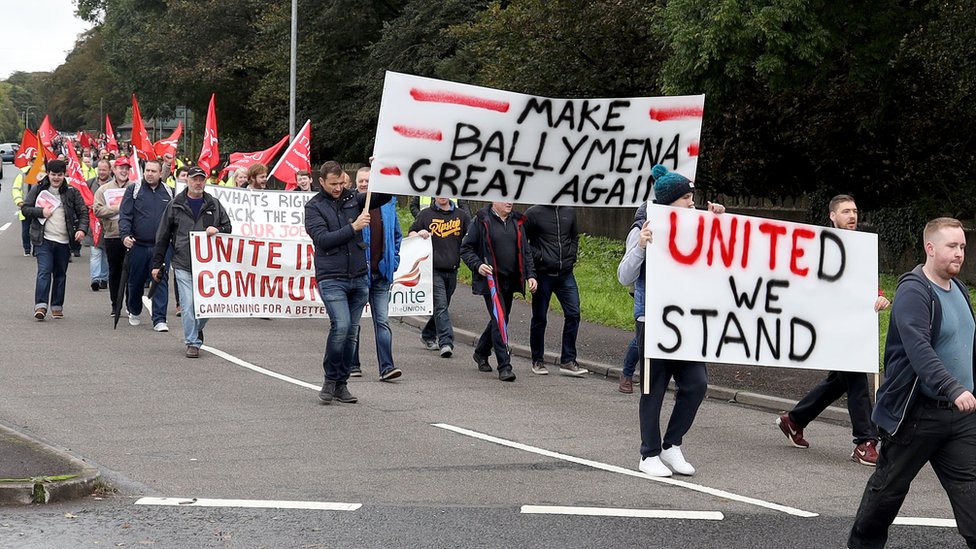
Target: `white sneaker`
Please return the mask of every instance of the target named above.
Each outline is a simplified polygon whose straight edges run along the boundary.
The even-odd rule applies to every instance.
[[[639,464],[639,470],[647,475],[657,477],[668,477],[672,476],[672,471],[667,466],[666,467],[658,455],[653,457],[643,458]]]
[[[155,324],[153,328],[155,332],[168,332],[169,330],[168,325],[164,322],[160,322],[156,324]]]
[[[540,361],[533,361],[531,368],[532,372],[537,375],[546,375],[549,373],[547,368],[544,362]]]
[[[694,475],[695,471],[694,467],[686,461],[681,451],[680,446],[673,446],[670,448],[662,451],[660,455],[661,461],[669,467],[675,472],[679,474],[689,476]]]
[[[141,320],[139,316],[129,313],[128,316],[128,321],[131,326],[137,326],[141,324]]]

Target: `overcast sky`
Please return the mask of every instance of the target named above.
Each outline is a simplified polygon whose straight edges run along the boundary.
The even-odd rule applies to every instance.
[[[0,0],[0,22],[0,79],[6,79],[14,71],[51,71],[64,62],[67,54],[73,48],[78,35],[89,29],[92,25],[74,16],[75,6],[73,0]]]

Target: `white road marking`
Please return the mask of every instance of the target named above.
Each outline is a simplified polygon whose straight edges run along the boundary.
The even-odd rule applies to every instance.
[[[724,516],[722,512],[700,511],[661,510],[613,508],[579,507],[522,505],[521,514],[550,514],[596,516],[629,517],[671,519],[708,520],[723,520]]]
[[[670,478],[652,477],[641,472],[620,467],[547,450],[532,446],[507,440],[447,424],[439,423],[431,425],[440,428],[464,435],[501,445],[602,470],[631,476],[684,488],[722,498],[777,511],[796,516],[808,518],[820,516],[818,514],[721,490]]]
[[[321,389],[320,385],[316,385],[292,378],[276,372],[259,367],[220,350],[206,345],[202,345],[201,349],[230,362],[264,375],[306,388],[313,389],[317,391]]]
[[[135,505],[176,506],[199,507],[267,508],[272,509],[302,509],[340,511],[355,511],[363,506],[359,503],[321,502],[305,501],[257,500],[235,499],[178,498],[156,497],[143,497],[136,501]]]
[[[0,227],[0,232],[4,231],[12,225],[12,224],[13,223],[9,222],[1,226]]]
[[[892,523],[896,525],[923,526],[949,528],[956,528],[957,526],[955,519],[944,519],[917,517],[896,517]]]

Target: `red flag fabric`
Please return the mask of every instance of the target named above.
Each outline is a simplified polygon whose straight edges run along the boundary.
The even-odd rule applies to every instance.
[[[129,181],[134,182],[139,182],[142,178],[142,171],[140,166],[139,155],[143,153],[133,144],[131,154],[129,158],[130,167],[129,172]]]
[[[37,136],[28,129],[25,129],[19,149],[14,161],[15,166],[22,169],[28,165],[33,157],[37,152]]]
[[[198,165],[209,175],[212,169],[216,167],[219,163],[219,147],[215,109],[215,94],[212,94],[209,104],[201,152],[198,161]]]
[[[68,164],[66,176],[70,185],[76,188],[81,194],[87,206],[91,207],[93,203],[93,194],[88,186],[81,169],[81,164],[73,144],[70,140],[66,140],[66,146],[68,153]]]
[[[230,164],[220,173],[219,180],[223,180],[228,173],[233,173],[240,169],[246,169],[257,163],[269,165],[271,161],[288,142],[289,136],[285,135],[281,140],[270,148],[263,151],[245,153],[235,152],[230,155]]]
[[[83,131],[79,133],[79,141],[83,151],[86,151],[91,148],[92,142],[91,137],[85,132]]]
[[[310,156],[310,120],[307,120],[269,175],[269,177],[274,177],[286,183],[285,190],[291,190],[297,187],[297,181],[296,172],[302,170],[311,171]]]
[[[105,124],[106,142],[106,150],[111,153],[118,153],[119,149],[111,124],[108,114],[106,114]]]
[[[131,144],[133,148],[139,151],[138,158],[147,159],[157,159],[156,154],[152,142],[149,138],[139,109],[135,94],[132,94],[132,129]]]
[[[158,141],[154,144],[154,150],[157,156],[158,157],[162,157],[168,153],[175,156],[179,140],[183,130],[182,121],[179,121],[177,127],[170,136],[169,138]]]
[[[44,146],[49,150],[51,149],[53,139],[57,136],[57,132],[50,123],[49,116],[46,114],[38,130],[37,134]]]

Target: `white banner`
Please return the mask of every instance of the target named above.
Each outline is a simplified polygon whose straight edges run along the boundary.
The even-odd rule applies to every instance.
[[[246,188],[228,187],[207,184],[204,191],[217,198],[227,211],[233,227],[232,234],[258,238],[289,240],[310,240],[304,228],[304,206],[316,193],[309,192],[271,190],[251,190]],[[177,184],[177,192],[182,192],[186,185]]]
[[[395,194],[442,196],[488,201],[506,201],[531,204],[573,204],[583,206],[636,206],[652,197],[651,167],[658,162],[695,180],[704,102],[704,95],[617,99],[552,99],[396,73],[387,71],[376,133],[370,190]]]
[[[298,241],[259,239],[234,235],[220,234],[208,238],[205,232],[192,232],[190,240],[195,293],[194,306],[196,315],[201,318],[226,317],[320,318],[328,315],[315,282],[314,247],[310,240]],[[389,316],[431,315],[432,311],[432,250],[430,241],[419,237],[402,239],[400,253],[401,261],[390,289]],[[369,316],[367,307],[363,316]]]
[[[716,215],[700,210],[652,205],[647,210],[653,237],[646,254],[645,355],[652,358],[873,373],[878,371],[878,318],[873,308],[878,296],[877,236],[873,234],[728,214]]]

